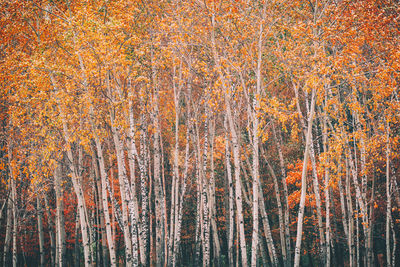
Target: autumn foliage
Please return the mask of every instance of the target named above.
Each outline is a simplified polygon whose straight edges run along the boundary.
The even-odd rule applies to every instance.
[[[2,266],[98,266],[312,266],[399,266],[400,213],[400,116],[400,5],[396,0],[322,1],[276,0],[266,1],[67,1],[20,1],[2,0],[0,4],[0,240]]]

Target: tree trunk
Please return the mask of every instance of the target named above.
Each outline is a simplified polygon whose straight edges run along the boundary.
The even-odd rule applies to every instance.
[[[54,171],[54,180],[55,180],[54,184],[56,196],[56,232],[57,236],[56,247],[56,259],[57,265],[61,267],[64,266],[63,258],[64,252],[65,237],[64,232],[65,232],[64,227],[64,216],[63,201],[61,176],[62,174],[61,169],[61,165],[57,165]]]
[[[125,158],[123,148],[123,144],[120,140],[118,130],[114,127],[112,127],[113,137],[117,158],[118,175],[120,184],[121,193],[121,197],[124,196],[127,207],[129,218],[124,225],[128,234],[130,231],[131,240],[127,242],[132,244],[131,250],[127,257],[127,265],[138,266],[138,249],[137,222],[137,218],[135,213],[134,202],[132,195],[133,195],[127,176],[125,165]],[[129,223],[131,224],[129,227]]]
[[[168,265],[172,265],[174,239],[176,227],[175,223],[178,210],[178,199],[179,185],[178,181],[179,177],[179,166],[178,162],[179,150],[179,119],[180,109],[179,105],[180,91],[177,87],[174,79],[173,80],[174,99],[175,115],[175,123],[174,121],[175,133],[174,139],[175,141],[173,155],[173,173],[172,177],[171,200],[170,217],[170,221],[169,228],[170,226],[168,241],[168,251],[167,255],[168,259]],[[174,69],[174,78],[176,77],[175,74],[175,66]]]
[[[76,213],[75,226],[75,243],[73,256],[74,258],[74,266],[80,267],[80,252],[79,235],[80,231],[79,230],[80,224],[79,213]]]
[[[210,190],[209,197],[209,202],[210,220],[212,232],[213,244],[214,260],[213,264],[218,266],[220,257],[220,251],[221,251],[219,238],[217,225],[216,220],[216,200],[215,193],[216,189],[215,184],[215,176],[214,155],[214,151],[215,129],[215,117],[210,128],[211,134],[211,138],[210,143],[211,147],[210,156],[210,175],[209,192]]]
[[[175,223],[174,242],[173,247],[172,266],[175,267],[176,265],[176,258],[179,251],[179,247],[181,238],[181,230],[183,211],[183,206],[184,198],[186,191],[188,173],[189,149],[189,135],[190,123],[187,127],[186,137],[185,160],[184,166],[183,181],[182,190],[179,196],[179,199],[178,204],[179,202],[178,212],[176,216],[175,214]]]
[[[387,203],[386,208],[386,231],[385,235],[386,243],[386,263],[388,267],[392,267],[391,256],[390,235],[390,229],[391,209],[391,205],[390,178],[390,155],[391,151],[390,149],[389,128],[388,123],[387,121],[386,132],[386,199]],[[393,241],[396,242],[396,240]]]
[[[44,192],[43,196],[45,203],[45,211],[47,219],[48,228],[50,239],[50,265],[53,266],[57,266],[55,262],[56,246],[55,237],[56,227],[53,218],[47,198],[46,194]]]
[[[165,205],[164,204],[163,187],[161,173],[161,151],[160,149],[161,145],[160,138],[159,111],[159,90],[156,84],[156,72],[154,62],[152,62],[152,77],[154,88],[154,99],[153,121],[155,130],[153,135],[154,163],[154,182],[155,204],[156,235],[156,266],[159,267],[163,266],[165,261],[164,248],[165,235],[164,216],[165,216],[164,209]],[[154,60],[153,50],[152,53],[152,61]]]
[[[228,131],[227,119],[224,115],[225,138],[225,149],[226,171],[228,186],[228,208],[227,215],[229,219],[228,222],[228,228],[227,226],[228,232],[227,237],[228,245],[228,258],[229,266],[234,266],[234,216],[235,218],[234,211],[234,192],[232,177],[231,162],[231,158],[229,146]]]
[[[12,209],[13,224],[12,237],[13,238],[12,257],[13,267],[17,267],[17,228],[18,224],[17,211],[17,202],[16,183],[15,178],[13,174],[13,170],[11,166],[11,177],[10,175],[11,181],[11,189]],[[11,159],[11,154],[9,150],[9,159]]]
[[[308,120],[308,128],[306,136],[306,145],[304,155],[303,167],[302,171],[301,188],[300,204],[299,208],[297,224],[297,230],[296,241],[295,252],[294,267],[300,267],[301,244],[302,240],[303,224],[304,212],[306,192],[307,186],[306,182],[307,170],[308,159],[310,151],[311,137],[314,111],[316,94],[315,89],[313,89],[312,92],[311,108]]]
[[[331,260],[330,245],[331,239],[330,232],[331,234],[330,223],[330,194],[329,190],[330,184],[329,186],[330,176],[329,169],[328,167],[330,163],[330,159],[328,154],[327,157],[327,161],[325,167],[325,179],[324,188],[325,198],[326,220],[326,241],[325,245],[326,245],[325,251],[326,259],[325,265],[329,267],[331,266]],[[325,111],[323,121],[323,149],[326,154],[328,151],[328,142],[327,115]],[[327,93],[325,93],[325,102],[327,102]],[[339,179],[341,179],[340,176]]]
[[[203,218],[201,228],[202,226],[202,235],[203,239],[202,240],[203,266],[205,267],[210,265],[210,234],[209,215],[208,196],[207,192],[208,192],[209,185],[207,177],[207,170],[208,148],[208,122],[209,118],[208,111],[208,107],[206,107],[205,116],[206,116],[205,120],[204,129],[204,146],[202,168],[200,172],[201,176],[202,186],[202,198],[201,196],[202,201],[201,205],[202,205]]]
[[[317,170],[316,160],[314,148],[313,143],[313,134],[311,128],[310,137],[311,142],[307,145],[309,145],[309,155],[312,166],[312,176],[313,186],[316,203],[317,218],[318,224],[320,247],[321,254],[320,255],[320,262],[321,264],[325,262],[326,257],[325,250],[326,252],[325,245],[326,245],[324,232],[322,220],[321,206],[321,200]],[[304,134],[306,140],[308,134],[305,121],[303,120],[303,116],[299,104],[298,90],[297,86],[294,86],[296,96],[297,100],[297,107],[299,115],[301,119],[301,123],[303,127]],[[310,108],[306,102],[306,107],[308,116],[310,116]],[[306,96],[307,96],[307,92],[305,92]]]
[[[245,267],[248,265],[246,243],[244,229],[244,223],[242,203],[242,191],[240,179],[241,179],[240,174],[240,152],[238,138],[237,136],[233,118],[230,109],[230,105],[228,108],[228,119],[230,126],[231,135],[233,148],[234,166],[235,172],[235,185],[237,214],[238,225],[239,229],[238,229],[240,240],[241,256],[242,262],[242,266]]]
[[[270,226],[269,220],[267,215],[265,205],[263,193],[262,188],[260,183],[259,188],[259,193],[260,191],[259,197],[261,216],[263,224],[264,232],[264,233],[266,237],[267,246],[270,256],[271,262],[273,266],[279,266],[279,262],[276,254],[276,250],[272,236]]]
[[[264,149],[262,149],[263,153],[264,159],[266,162],[267,167],[273,179],[274,184],[274,188],[277,202],[278,210],[278,215],[279,227],[280,237],[282,249],[282,256],[285,263],[287,261],[285,251],[285,245],[286,243],[285,238],[283,216],[281,201],[280,192],[277,178],[274,171],[272,167],[267,160],[266,156],[265,155]]]
[[[9,261],[8,260],[9,257],[8,257],[10,249],[10,245],[12,234],[12,203],[11,194],[10,194],[7,201],[7,214],[6,233],[4,242],[3,261],[3,266],[8,266]]]
[[[103,196],[101,179],[101,175],[99,174],[99,170],[97,162],[98,157],[95,151],[95,147],[91,148],[92,154],[92,167],[94,170],[95,176],[96,188],[95,192],[97,192],[98,198],[96,199],[97,203],[98,223],[100,226],[100,231],[97,231],[99,236],[101,239],[101,262],[103,267],[110,266],[110,262],[109,259],[111,258],[109,252],[107,234],[105,212],[108,216],[108,221],[110,229],[111,234],[111,229],[109,213],[108,206],[108,198],[107,201],[107,211],[104,210]],[[103,163],[104,165],[104,158]],[[107,194],[106,197],[107,199]]]
[[[260,181],[259,174],[259,143],[258,130],[259,126],[258,111],[260,107],[261,87],[262,80],[261,73],[262,64],[263,36],[263,21],[265,13],[266,3],[264,3],[263,10],[261,16],[262,16],[259,27],[258,42],[258,54],[257,61],[256,80],[257,78],[256,86],[256,90],[255,95],[252,102],[252,110],[251,114],[252,124],[252,142],[253,140],[252,149],[252,154],[253,156],[252,161],[253,195],[253,223],[251,255],[251,266],[256,267],[257,263],[258,248],[259,226],[258,224],[259,220],[259,185]]]
[[[133,105],[131,99],[129,99],[129,128],[127,141],[128,151],[128,160],[130,171],[131,186],[132,196],[131,196],[134,202],[134,211],[139,217],[139,212],[138,201],[136,193],[137,192],[135,170],[135,157],[138,158],[138,154],[136,149],[135,136],[135,123],[133,115]],[[147,225],[145,220],[145,225],[139,219],[137,219],[138,239],[139,242],[140,258],[141,265],[145,266],[146,264],[147,251],[146,246],[147,244]],[[147,210],[142,212],[142,217],[143,215],[147,216]],[[146,228],[144,231],[143,228]]]
[[[112,233],[110,218],[108,201],[107,194],[106,180],[108,179],[105,167],[103,152],[101,144],[97,136],[95,136],[95,141],[96,147],[99,166],[100,171],[101,189],[101,198],[104,214],[105,225],[106,231],[106,235],[111,266],[115,266],[117,265],[114,239]],[[94,167],[97,168],[97,166],[94,162]]]
[[[77,196],[78,203],[78,207],[80,223],[81,228],[82,240],[84,251],[85,266],[87,267],[92,265],[91,258],[89,238],[88,229],[88,221],[86,216],[85,207],[85,203],[83,191],[80,183],[78,173],[73,163],[73,154],[70,148],[67,152],[69,163],[70,161],[70,168],[72,171],[72,181],[75,192]],[[68,139],[65,133],[66,142],[68,143]],[[66,127],[66,124],[63,125]]]
[[[284,264],[285,267],[289,267],[292,265],[291,260],[291,246],[290,239],[291,241],[290,232],[290,220],[289,215],[288,196],[288,192],[286,180],[286,174],[282,148],[281,149],[282,137],[281,132],[276,133],[275,125],[273,122],[272,126],[273,134],[276,141],[278,151],[282,177],[281,178],[282,183],[283,187],[284,211],[284,228],[285,234],[286,252],[285,256],[283,252]],[[282,243],[282,247],[284,246]],[[286,260],[285,258],[286,255]]]
[[[354,247],[355,249],[354,242],[354,225],[353,206],[351,197],[350,178],[350,173],[348,159],[346,155],[346,196],[348,213],[349,223],[348,221],[349,229],[348,231],[349,235],[348,239],[349,255],[349,259],[350,267],[353,267],[355,262],[355,256]]]
[[[45,261],[44,242],[44,234],[43,229],[42,212],[43,214],[42,208],[39,197],[37,197],[37,212],[38,228],[39,246],[40,264],[41,267],[42,267],[45,265]]]

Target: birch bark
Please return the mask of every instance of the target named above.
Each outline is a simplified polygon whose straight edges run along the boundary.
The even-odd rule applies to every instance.
[[[306,145],[304,155],[301,184],[301,190],[300,203],[298,215],[297,226],[297,231],[296,240],[295,253],[294,266],[299,267],[300,265],[301,244],[302,240],[303,224],[305,200],[307,184],[306,183],[307,169],[308,159],[310,151],[311,137],[313,121],[316,93],[315,89],[312,89],[312,95],[311,106],[308,121],[308,128],[306,136]]]
[[[105,167],[103,152],[101,144],[96,134],[95,136],[95,142],[98,159],[99,169],[100,169],[101,189],[101,199],[103,207],[105,224],[107,241],[110,258],[110,263],[112,267],[116,266],[116,256],[114,240],[112,233],[110,218],[108,201],[107,194],[106,180],[108,179]]]
[[[230,151],[229,147],[228,128],[226,115],[224,116],[225,138],[225,156],[226,172],[228,183],[228,219],[229,217],[228,224],[228,239],[227,237],[228,245],[228,260],[230,266],[234,266],[234,246],[233,242],[234,236],[234,216],[235,218],[234,209],[234,190],[232,178],[231,159]]]
[[[40,266],[42,267],[45,265],[45,261],[44,242],[43,222],[42,214],[43,212],[39,197],[37,197],[37,214],[38,228],[39,246],[40,262]]]

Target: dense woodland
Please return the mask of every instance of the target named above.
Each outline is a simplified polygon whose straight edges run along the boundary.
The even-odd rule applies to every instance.
[[[0,259],[3,266],[355,266],[399,266],[400,260],[400,116],[400,5],[398,0],[224,0],[135,0],[131,1],[57,0],[0,0],[0,9]]]

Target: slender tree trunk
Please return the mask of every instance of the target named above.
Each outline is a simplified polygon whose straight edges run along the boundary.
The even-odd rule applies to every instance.
[[[107,191],[109,195],[112,209],[112,214],[114,214],[114,216],[110,215],[112,222],[113,227],[112,236],[115,237],[115,233],[116,233],[115,229],[114,218],[122,231],[124,233],[125,230],[124,225],[124,215],[122,214],[121,207],[115,197],[114,182],[114,172],[113,168],[110,168],[109,172],[110,182],[109,179],[106,179],[106,183]],[[113,167],[112,159],[113,158],[109,157],[109,165]],[[111,180],[111,185],[110,183]],[[125,236],[124,239],[125,241]]]
[[[156,72],[154,62],[152,62],[152,77],[154,88],[154,99],[153,120],[155,131],[153,136],[154,164],[154,177],[155,209],[156,231],[156,266],[159,267],[164,265],[165,257],[164,252],[165,236],[164,215],[165,217],[164,209],[165,205],[164,204],[163,187],[161,173],[161,149],[160,151],[161,143],[160,138],[159,109],[159,91],[158,86],[156,83]],[[154,61],[154,56],[152,50],[152,61]]]
[[[42,220],[43,219],[42,212],[43,214],[42,208],[39,197],[37,197],[37,212],[38,228],[39,246],[40,262],[40,266],[42,267],[45,265],[45,261],[44,242],[43,222]]]
[[[195,256],[194,261],[195,265],[200,265],[200,256],[202,244],[203,236],[203,226],[202,228],[203,223],[202,202],[203,195],[202,194],[203,180],[201,179],[202,175],[200,174],[201,170],[201,153],[199,135],[199,128],[196,120],[194,127],[194,134],[193,139],[195,143],[196,147],[194,151],[195,155],[196,169],[195,179],[196,183],[196,215],[195,238]]]
[[[360,233],[359,218],[360,217],[356,216],[356,261],[357,267],[360,267],[361,265],[361,259],[362,261],[360,254]],[[356,203],[356,209],[360,209],[359,204],[360,203]]]
[[[325,251],[326,259],[325,265],[329,267],[331,266],[331,254],[330,247],[331,239],[330,232],[331,234],[330,223],[330,196],[329,185],[330,177],[329,168],[327,167],[330,163],[330,159],[327,155],[327,160],[325,168],[325,179],[324,188],[325,198],[326,220],[326,232],[325,230],[326,237],[326,241],[325,245],[326,245]],[[327,115],[325,111],[323,121],[323,149],[326,154],[328,151],[328,142]],[[325,102],[327,102],[327,94],[325,94]]]
[[[361,126],[359,115],[357,111],[355,111],[355,116],[356,128],[359,133],[360,131],[360,143],[359,147],[360,151],[361,173],[361,194],[364,201],[364,212],[362,220],[363,222],[363,230],[365,238],[364,239],[365,252],[366,252],[364,256],[365,266],[372,266],[372,249],[369,242],[368,237],[372,231],[371,222],[371,218],[368,213],[367,189],[367,181],[366,158],[366,149],[365,138],[367,138]]]
[[[266,247],[265,249],[264,243],[262,239],[262,235],[260,233],[260,236],[259,241],[260,239],[259,245],[259,249],[261,256],[262,262],[261,266],[263,267],[267,267],[268,265],[268,261],[266,253],[267,249]],[[261,233],[261,230],[260,231]]]
[[[154,193],[153,179],[151,179],[152,175],[151,169],[151,165],[150,164],[146,165],[148,167],[149,181],[149,210],[149,228],[150,234],[149,232],[150,254],[150,265],[155,267],[156,263],[156,252],[153,227],[154,222],[152,218],[154,217],[154,211],[152,205],[154,197],[151,197],[155,194]],[[146,151],[146,162],[150,162],[149,157],[148,159],[149,155]]]
[[[144,248],[144,252],[143,252],[146,256],[146,263],[148,259],[149,249],[149,198],[149,191],[147,187],[147,182],[150,176],[149,176],[147,171],[148,161],[148,157],[147,153],[148,149],[148,143],[146,133],[145,131],[148,127],[145,114],[143,113],[141,116],[140,123],[141,127],[140,132],[140,155],[137,153],[135,144],[131,144],[133,149],[135,149],[135,155],[138,161],[140,174],[140,181],[141,205],[141,219],[142,229],[141,233]],[[144,110],[145,106],[141,97],[141,106]]]
[[[299,210],[297,224],[297,231],[296,240],[295,253],[294,266],[299,267],[300,265],[301,246],[303,229],[303,222],[304,214],[305,200],[307,184],[306,183],[307,169],[308,159],[310,151],[309,152],[311,141],[311,136],[313,121],[314,110],[315,104],[315,95],[316,93],[314,88],[312,91],[312,96],[310,112],[308,120],[308,128],[306,136],[306,145],[304,155],[301,184],[302,183],[301,189],[301,193]]]
[[[12,249],[12,257],[13,267],[17,267],[17,229],[18,225],[17,210],[17,200],[16,185],[15,176],[14,178],[12,167],[11,168],[11,177],[10,175],[11,181],[11,189],[12,209],[13,224],[12,233],[13,246]],[[9,159],[11,159],[11,154],[9,150]]]
[[[6,233],[4,242],[3,261],[3,266],[8,266],[9,261],[8,260],[9,257],[8,257],[10,249],[10,245],[12,234],[12,204],[11,193],[7,201],[7,214]]]
[[[106,225],[106,221],[105,217],[107,212],[109,226],[111,228],[110,223],[110,220],[108,206],[108,198],[107,201],[107,210],[106,212],[104,208],[102,187],[101,177],[97,163],[99,158],[95,152],[95,148],[92,148],[92,167],[94,168],[96,185],[96,191],[98,195],[97,202],[98,222],[99,226],[100,224],[99,238],[101,238],[101,260],[102,266],[107,267],[105,266],[110,266],[110,260],[109,262],[110,257],[109,248],[108,249],[106,230],[107,232]],[[107,194],[106,197],[107,199]]]
[[[397,266],[396,263],[396,249],[397,243],[396,238],[396,234],[395,230],[392,215],[390,218],[392,234],[393,243],[392,256],[392,263],[391,261],[392,266]]]
[[[281,178],[282,183],[283,187],[284,211],[284,225],[286,249],[286,260],[283,251],[284,265],[285,267],[289,267],[292,265],[291,260],[291,246],[290,239],[291,241],[290,232],[290,222],[289,213],[288,196],[288,192],[286,180],[286,172],[283,154],[281,146],[282,140],[282,135],[280,130],[276,133],[275,125],[273,122],[272,126],[273,134],[276,141],[278,151],[282,177]],[[282,247],[284,246],[282,243]]]
[[[216,220],[216,200],[215,193],[216,189],[215,184],[215,177],[214,154],[214,150],[215,130],[215,118],[210,129],[211,133],[211,138],[210,142],[211,146],[210,157],[210,185],[209,204],[210,218],[213,240],[213,244],[214,260],[213,265],[219,265],[220,251],[221,251],[219,238],[217,225]]]
[[[75,225],[76,225],[75,230],[75,243],[73,257],[74,255],[74,266],[80,267],[80,252],[79,235],[80,231],[79,230],[80,224],[80,220],[79,218],[80,214],[78,213],[76,214]]]
[[[133,194],[127,176],[125,165],[125,158],[123,148],[123,144],[120,140],[118,130],[114,127],[112,127],[113,134],[113,138],[116,151],[117,159],[118,175],[120,184],[121,192],[121,197],[124,195],[126,203],[128,214],[129,215],[126,227],[124,221],[124,226],[129,234],[129,231],[131,236],[131,241],[130,241],[132,245],[130,253],[127,257],[127,265],[138,266],[138,247],[137,224],[137,214],[135,214],[134,201],[132,196]],[[128,223],[131,223],[130,227]]]
[[[320,256],[321,264],[325,262],[326,258],[326,245],[324,232],[322,220],[321,204],[321,200],[317,170],[316,160],[314,148],[313,143],[313,134],[311,128],[310,136],[309,151],[310,155],[309,155],[312,167],[312,176],[313,186],[316,203],[317,218],[318,224],[320,245],[320,249],[321,253]],[[299,104],[298,90],[297,86],[294,86],[296,96],[297,100],[297,107],[299,114],[300,118],[303,118],[303,116]],[[301,119],[301,123],[303,127],[303,131],[306,140],[308,134],[305,121]],[[309,115],[310,111],[310,107],[306,103],[307,114]],[[306,94],[307,97],[307,91]]]
[[[240,152],[238,138],[236,132],[232,115],[230,111],[230,107],[229,106],[228,117],[230,127],[232,140],[233,150],[234,163],[235,175],[235,184],[236,188],[235,189],[236,195],[235,199],[236,199],[237,214],[238,226],[239,226],[238,231],[240,239],[241,256],[242,262],[242,266],[244,267],[248,265],[247,254],[246,243],[244,229],[244,223],[242,203],[242,191],[240,179],[241,179],[240,174]]]
[[[64,222],[63,216],[64,216],[62,191],[61,178],[62,173],[61,172],[61,165],[57,165],[54,171],[54,180],[55,180],[54,184],[56,196],[56,232],[57,236],[56,245],[56,265],[61,267],[64,266],[63,258],[64,250],[64,225],[63,220]]]
[[[228,222],[228,239],[227,237],[228,245],[228,256],[229,266],[234,266],[234,223],[234,190],[232,178],[231,162],[231,158],[229,146],[228,131],[227,119],[225,115],[224,119],[225,135],[225,148],[226,172],[228,183],[228,209],[227,213],[229,219]]]
[[[263,23],[262,19],[259,26],[258,50],[257,67],[256,76],[257,80],[255,96],[252,102],[252,114],[251,118],[253,123],[252,132],[252,137],[253,141],[252,148],[252,153],[253,157],[252,159],[253,193],[253,228],[252,232],[251,263],[251,267],[256,267],[257,263],[258,247],[259,227],[258,223],[259,219],[259,190],[258,190],[260,181],[259,180],[259,146],[258,129],[259,125],[258,112],[260,106],[259,101],[261,94],[261,71],[262,55],[262,51]]]
[[[86,216],[83,190],[82,189],[77,171],[73,163],[73,158],[72,151],[69,149],[67,152],[69,163],[70,161],[70,167],[72,170],[72,181],[75,192],[77,196],[78,202],[78,206],[79,216],[81,228],[82,239],[84,251],[85,265],[86,267],[91,266],[92,262],[91,263],[91,258],[88,228],[87,218]]]
[[[134,211],[139,217],[139,205],[136,193],[137,192],[135,170],[135,157],[137,157],[136,145],[135,140],[135,123],[133,115],[133,105],[131,99],[129,99],[129,128],[127,141],[128,151],[128,160],[130,171],[130,173],[132,197],[134,204]],[[137,217],[138,241],[139,241],[140,259],[141,265],[145,266],[146,262],[147,252],[145,244],[147,242],[142,239],[147,239],[146,233],[147,231],[142,229],[143,227],[147,228],[149,226],[142,224],[143,220],[141,221]],[[142,217],[144,213],[147,217],[147,211],[143,211]]]
[[[259,198],[260,208],[261,214],[261,218],[263,223],[264,233],[266,237],[267,246],[270,256],[271,262],[273,266],[279,266],[279,262],[277,257],[276,250],[272,236],[270,226],[269,220],[267,215],[265,205],[262,188],[260,183],[259,188],[259,193],[260,191]]]
[[[96,147],[99,166],[100,171],[101,189],[101,199],[104,213],[103,217],[104,216],[108,249],[110,257],[110,263],[113,267],[117,265],[114,238],[112,234],[111,224],[110,219],[108,200],[107,195],[107,191],[106,180],[108,179],[105,167],[103,152],[101,144],[97,136],[95,136],[95,141]],[[94,167],[97,168],[97,163],[96,165],[94,161]]]
[[[349,238],[348,213],[345,204],[345,195],[343,189],[342,178],[341,174],[338,179],[338,186],[340,198],[340,204],[341,208],[342,220],[344,231],[347,240],[347,242]],[[341,172],[341,168],[340,161],[338,161],[339,168],[338,170],[338,174],[342,173]]]
[[[188,173],[189,151],[189,134],[190,124],[187,126],[186,139],[185,157],[184,168],[183,179],[182,190],[179,196],[179,202],[178,200],[179,205],[177,215],[175,215],[175,223],[174,242],[173,247],[172,266],[175,267],[176,265],[176,260],[179,249],[180,242],[181,238],[181,230],[183,211],[183,206],[184,198],[186,191]]]
[[[170,227],[168,241],[168,265],[172,265],[174,250],[174,239],[176,228],[176,218],[178,211],[178,204],[179,198],[178,200],[179,184],[178,182],[179,178],[179,163],[178,165],[179,160],[178,155],[179,157],[179,121],[180,109],[179,105],[180,91],[177,87],[174,79],[173,79],[174,98],[175,114],[175,121],[174,125],[175,129],[175,142],[173,158],[173,174],[172,179],[171,198],[170,221]],[[176,77],[175,72],[175,66],[174,69],[174,77]]]
[[[274,171],[272,167],[267,160],[266,156],[265,155],[264,149],[262,149],[263,155],[266,162],[267,167],[273,179],[274,184],[274,188],[277,202],[278,210],[278,216],[279,226],[280,238],[282,249],[283,259],[285,263],[287,260],[285,257],[284,250],[285,252],[284,248],[286,243],[285,238],[283,216],[281,201],[280,192],[277,178]]]
[[[354,248],[355,250],[354,239],[354,225],[353,206],[351,197],[350,178],[350,173],[348,159],[346,155],[346,196],[348,212],[349,223],[348,221],[349,228],[348,232],[349,234],[348,239],[349,255],[349,259],[350,267],[353,267],[355,262],[355,255]]]
[[[203,266],[205,267],[210,265],[210,233],[209,214],[209,210],[208,201],[209,201],[207,192],[208,192],[209,185],[207,177],[207,170],[208,148],[209,144],[208,143],[208,136],[209,132],[208,127],[208,122],[209,118],[208,111],[208,107],[206,107],[205,116],[206,116],[205,120],[204,129],[204,146],[202,168],[200,172],[202,183],[202,196],[201,198],[202,200],[203,224],[201,225],[203,234],[202,233],[203,240],[202,244],[203,252],[202,250],[203,256]]]
[[[56,246],[55,237],[56,227],[53,218],[52,214],[51,214],[49,202],[48,202],[46,194],[44,192],[43,196],[45,203],[45,211],[47,219],[48,228],[50,239],[50,265],[53,266],[57,266],[55,262]]]
[[[386,208],[386,231],[385,235],[386,243],[386,263],[388,267],[392,266],[391,256],[390,235],[391,205],[390,178],[390,155],[391,151],[390,148],[389,131],[389,127],[387,122],[386,131],[386,183],[386,199],[387,203]],[[396,242],[396,240],[393,241]]]
[[[257,265],[258,245],[259,239],[258,241],[259,233],[258,235],[259,227],[259,204],[258,206],[259,200],[259,162],[258,139],[257,135],[258,127],[258,119],[254,118],[257,122],[253,122],[254,126],[253,131],[254,131],[253,136],[253,206],[253,220],[252,243],[251,266],[256,267]]]

